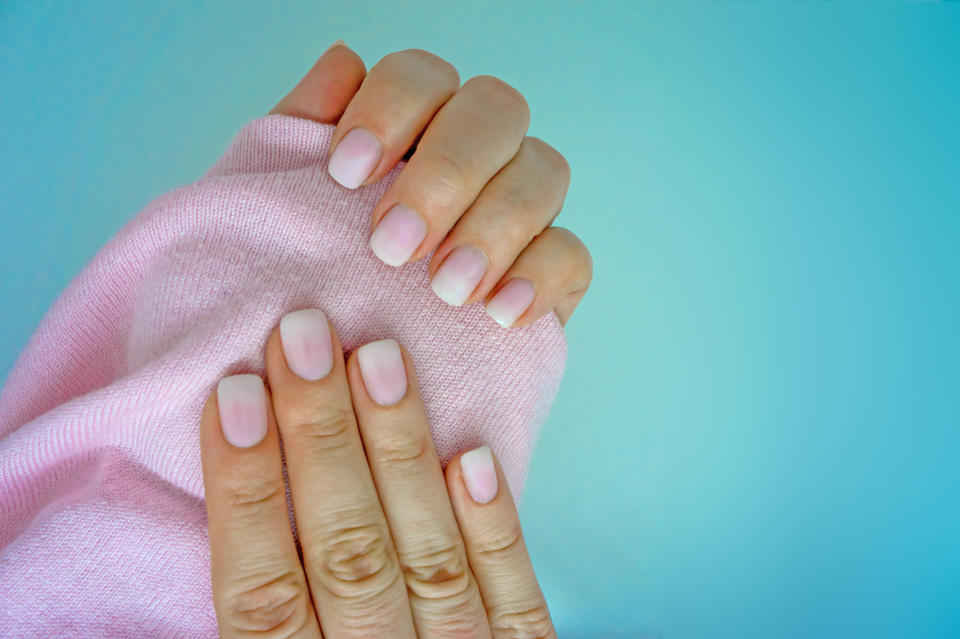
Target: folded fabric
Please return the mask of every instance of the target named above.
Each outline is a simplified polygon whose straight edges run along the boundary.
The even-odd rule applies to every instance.
[[[564,333],[552,313],[527,328],[503,330],[480,307],[453,308],[436,298],[427,284],[426,260],[397,269],[381,264],[368,248],[369,213],[399,170],[373,185],[350,192],[328,178],[325,156],[334,127],[285,116],[269,116],[249,123],[206,177],[155,200],[108,243],[53,305],[20,357],[0,395],[0,637],[216,637],[217,631],[209,581],[209,556],[197,425],[204,400],[222,376],[242,372],[264,373],[262,352],[268,335],[285,312],[312,307],[324,309],[348,352],[373,339],[393,337],[408,347],[417,368],[438,451],[444,463],[459,451],[486,444],[499,456],[514,494],[520,495],[535,436],[557,391],[565,360]]]

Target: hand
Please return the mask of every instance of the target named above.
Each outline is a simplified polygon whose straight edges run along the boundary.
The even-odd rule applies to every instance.
[[[422,259],[435,249],[429,265],[432,289],[452,306],[485,301],[488,313],[503,326],[522,326],[533,322],[552,309],[564,325],[587,290],[593,273],[590,254],[576,235],[552,224],[561,209],[571,174],[565,158],[543,140],[526,136],[530,114],[523,96],[508,84],[491,76],[476,76],[460,86],[459,75],[451,64],[424,50],[407,50],[387,55],[367,73],[363,62],[355,53],[338,41],[271,112],[336,124],[328,165],[331,176],[348,189],[379,181],[415,146],[412,156],[372,212],[370,245],[375,254],[391,267]]]
[[[444,478],[422,404],[413,363],[404,349],[390,339],[361,346],[345,363],[339,340],[320,310],[300,310],[285,316],[267,342],[265,358],[270,392],[257,375],[236,375],[223,379],[204,407],[201,426],[202,461],[208,518],[214,603],[221,637],[301,637],[343,637],[556,637],[525,547],[514,502],[499,464],[485,447],[459,455],[448,464]],[[302,556],[300,560],[290,527],[278,436],[282,437]]]

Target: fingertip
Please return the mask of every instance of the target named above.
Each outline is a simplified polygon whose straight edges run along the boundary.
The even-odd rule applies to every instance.
[[[217,385],[214,385],[211,389],[207,396],[201,411],[201,419],[207,421],[216,416]]]
[[[474,502],[481,505],[491,502],[497,497],[499,485],[498,476],[492,452],[488,446],[480,446],[461,455],[460,464],[463,481],[469,495]]]
[[[291,311],[282,316],[268,338],[265,350],[265,356],[268,381],[274,385],[281,384],[291,376],[295,379],[310,382],[327,378],[343,361],[342,345],[333,324],[321,308],[304,308]],[[284,339],[288,342],[285,348]]]
[[[324,53],[325,54],[332,49],[340,46],[345,47],[347,46],[343,39],[338,39],[332,43]]]
[[[527,310],[532,306],[536,296],[536,286],[532,280],[521,277],[516,277],[510,279],[494,293],[488,297],[485,308],[488,315],[503,328],[509,328],[515,326],[518,320],[526,314]]]
[[[279,324],[271,332],[268,338],[264,351],[264,355],[266,374],[266,383],[272,392],[281,385],[281,381],[285,376],[290,374],[282,348],[281,338],[279,331]]]
[[[460,459],[463,453],[462,451],[450,459],[443,469],[446,485],[451,498],[455,504],[458,500],[460,491],[458,488],[463,486],[462,481],[460,478],[461,472]]]
[[[501,325],[517,328],[535,323],[548,313],[553,312],[561,325],[565,324],[585,294],[592,280],[593,268],[592,257],[583,242],[574,234],[565,228],[551,226],[536,236],[520,254],[486,300],[486,309],[491,318]],[[516,280],[527,280],[529,285],[518,284]],[[525,310],[519,311],[525,305]]]
[[[364,347],[369,345],[374,344],[378,341],[385,341],[394,342],[399,350],[401,357],[408,386],[408,395],[413,394],[419,395],[420,394],[417,372],[412,356],[402,343],[397,340],[390,339],[388,340],[375,340],[360,346],[352,351],[346,358],[346,367],[349,381],[352,385],[358,382],[363,383],[363,375],[358,354]]]
[[[267,340],[264,352],[269,378],[270,362],[275,362],[282,357],[282,347],[278,323],[272,330]]]
[[[216,433],[219,429],[219,419],[217,403],[217,386],[216,383],[210,391],[202,407],[199,426],[200,432],[201,455],[204,459],[210,451],[211,440],[210,439],[211,433]]]
[[[392,339],[382,339],[365,344],[357,349],[357,362],[361,378],[368,397],[381,407],[389,407],[398,404],[407,396],[409,388],[406,364],[399,343]]]
[[[269,112],[273,114],[280,114],[327,123],[336,123],[359,88],[366,75],[366,67],[359,55],[349,48],[341,39],[325,51],[293,89]]]
[[[264,441],[269,429],[269,406],[267,398],[268,394],[263,378],[259,375],[246,373],[227,376],[221,379],[217,388],[217,408],[223,437],[226,442],[237,448],[245,449],[257,446]]]
[[[500,502],[504,496],[512,500],[511,492],[501,465],[496,455],[489,446],[483,445],[458,453],[449,461],[444,471],[448,492],[456,508],[475,507]]]

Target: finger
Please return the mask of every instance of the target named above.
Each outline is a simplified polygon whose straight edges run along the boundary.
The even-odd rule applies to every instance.
[[[371,248],[382,261],[393,266],[420,259],[434,249],[491,178],[512,159],[520,147],[529,123],[529,110],[523,96],[505,82],[489,76],[478,76],[468,81],[440,110],[427,127],[412,157],[375,207],[372,218]],[[475,267],[485,271],[485,264]]]
[[[419,391],[414,367],[409,355],[393,340],[383,340],[363,346],[348,359],[347,370],[354,405],[368,461],[392,534],[405,581],[418,635],[422,639],[438,637],[491,637],[486,615],[475,580],[469,570],[465,549],[448,496],[443,475]]]
[[[341,41],[336,41],[319,59],[288,95],[283,98],[269,113],[282,114],[327,123],[336,123],[359,88],[366,74],[366,68],[361,58]]]
[[[341,185],[351,189],[377,181],[393,168],[411,146],[437,111],[459,89],[459,75],[451,64],[428,52],[416,49],[389,54],[372,68],[346,109],[331,140],[328,172]]]
[[[555,312],[561,324],[565,325],[586,292],[592,278],[593,267],[591,255],[579,238],[564,228],[551,226],[539,234],[527,247],[503,276],[487,298],[486,309],[489,315],[503,327],[523,326],[532,323],[551,310]]]
[[[266,350],[266,364],[280,433],[283,439],[291,493],[307,577],[324,634],[331,639],[347,636],[415,637],[414,626],[398,561],[365,457],[353,410],[339,341],[320,310],[307,309],[287,314],[269,338]]]
[[[261,378],[253,375],[236,375],[223,379],[204,407],[201,420],[201,453],[209,531],[213,599],[221,637],[275,636],[320,637],[321,633],[295,546],[289,520],[276,423]]]
[[[488,268],[482,278],[461,304],[471,304],[484,298],[503,275],[530,241],[554,220],[560,211],[570,180],[569,166],[563,156],[552,147],[538,138],[526,137],[516,155],[484,188],[432,256],[429,271],[434,287],[443,290],[456,287],[460,253],[478,251],[487,258]],[[445,269],[448,257],[452,265]]]
[[[556,637],[547,606],[535,576],[523,537],[515,504],[501,467],[488,448],[484,446],[456,457],[448,466],[446,472],[447,487],[466,546],[471,568],[477,580],[487,610],[493,637],[506,639],[520,636],[550,638]]]

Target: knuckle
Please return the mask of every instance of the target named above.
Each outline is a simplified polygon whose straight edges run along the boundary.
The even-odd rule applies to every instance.
[[[414,49],[405,50],[392,52],[384,56],[373,68],[380,70],[406,66],[420,58],[421,50]]]
[[[322,582],[333,596],[342,600],[364,599],[376,596],[386,591],[400,573],[391,553],[385,527],[381,521],[339,528],[321,532],[320,542],[311,547],[310,551],[305,550],[309,570],[319,573]]]
[[[541,203],[531,198],[524,190],[523,184],[502,190],[498,195],[494,210],[498,218],[497,223],[497,242],[498,246],[514,248],[525,247],[538,234],[546,220],[546,214]],[[488,227],[480,227],[481,237],[484,232]]]
[[[447,83],[459,86],[459,74],[454,66],[444,59],[431,52],[422,49],[412,48],[389,54],[382,59],[380,64],[387,66],[398,65],[424,67]]]
[[[525,551],[522,533],[519,521],[513,520],[508,524],[486,531],[482,540],[475,543],[474,552],[484,561],[495,565],[510,564],[518,560]]]
[[[396,437],[380,439],[371,443],[373,462],[380,467],[406,472],[415,471],[426,467],[431,460],[431,450],[425,436],[415,436],[411,437]]]
[[[270,637],[291,637],[308,622],[307,596],[302,582],[292,571],[270,581],[243,589],[229,596],[225,605],[226,621],[233,629],[242,632],[268,633]]]
[[[551,145],[538,138],[529,136],[525,138],[524,143],[543,163],[547,165],[552,173],[561,177],[567,182],[569,182],[571,172],[569,164],[564,155]]]
[[[486,98],[508,110],[515,110],[529,117],[529,107],[527,101],[519,91],[501,79],[488,75],[480,75],[472,78],[464,85],[464,89],[469,85],[471,90],[479,92]]]
[[[526,247],[537,234],[538,230],[537,224],[533,222],[534,218],[533,213],[519,206],[513,217],[504,230],[503,237],[500,241],[502,246],[519,247]]]
[[[512,219],[516,220],[518,225],[522,225],[525,229],[535,222],[542,224],[544,214],[545,203],[536,197],[537,193],[532,193],[526,183],[517,182],[502,190],[498,195],[498,208],[508,212]],[[536,230],[543,228],[539,225]]]
[[[525,610],[513,610],[495,609],[490,613],[491,629],[499,636],[508,637],[512,639],[547,639],[555,636],[549,613],[545,605],[540,604]]]
[[[430,600],[444,599],[449,600],[461,599],[469,594],[470,580],[462,549],[457,544],[448,544],[437,549],[406,553],[400,557],[405,581],[410,592],[418,598]]]
[[[308,455],[328,452],[346,447],[351,444],[355,418],[352,409],[340,407],[328,407],[315,410],[308,419],[296,424],[292,429],[292,439],[295,445],[303,448],[304,452]]]
[[[254,473],[233,478],[225,488],[227,505],[236,512],[255,518],[266,509],[271,507],[277,499],[285,499],[285,487],[282,477],[265,476]]]
[[[553,226],[546,230],[563,246],[567,254],[574,273],[574,279],[575,289],[585,289],[592,281],[594,265],[592,255],[580,238],[566,228]]]
[[[377,87],[379,100],[371,101],[365,105],[366,109],[365,115],[373,121],[377,121],[380,119],[395,118],[402,113],[417,109],[423,99],[422,94],[422,88],[402,76],[389,74],[382,77]],[[380,128],[386,128],[386,123],[379,123]],[[375,114],[382,114],[379,118]]]
[[[580,281],[579,279],[580,288],[586,289],[590,284],[592,282],[594,269],[593,260],[589,251],[584,246],[581,256],[582,261],[581,276]]]
[[[422,624],[421,637],[490,637],[487,614],[483,608],[478,589],[473,585],[465,595],[454,600],[431,601],[412,598],[410,603],[417,621],[419,630]]]
[[[438,151],[424,174],[433,176],[430,193],[431,200],[440,208],[451,208],[457,206],[468,193],[472,192],[471,168],[465,165],[463,160],[447,152]]]
[[[420,64],[426,67],[449,83],[455,86],[459,86],[459,74],[455,67],[449,62],[442,58],[428,51],[420,49],[411,49],[404,51]]]

